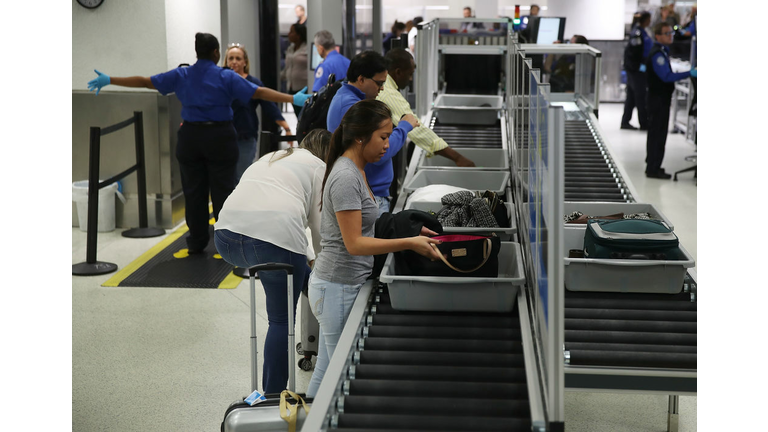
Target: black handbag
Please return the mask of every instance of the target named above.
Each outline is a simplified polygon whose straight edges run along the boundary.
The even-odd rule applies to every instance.
[[[425,276],[476,277],[497,278],[499,271],[498,255],[500,248],[500,239],[494,235],[488,237],[460,234],[431,237],[443,242],[435,245],[441,253],[442,259],[434,261],[415,252],[411,251],[398,252],[401,258],[395,261],[398,268],[398,273],[402,275]]]

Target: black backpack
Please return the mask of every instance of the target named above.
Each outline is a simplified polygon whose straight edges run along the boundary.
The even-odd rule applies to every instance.
[[[311,130],[319,128],[323,129],[327,129],[327,117],[330,104],[337,91],[341,88],[342,81],[335,81],[335,74],[330,74],[327,84],[309,98],[305,103],[300,113],[298,120],[296,135],[299,144],[303,139]]]

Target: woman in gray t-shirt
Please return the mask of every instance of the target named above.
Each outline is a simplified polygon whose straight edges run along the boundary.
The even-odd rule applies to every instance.
[[[363,100],[352,106],[343,117],[341,124],[333,136],[324,180],[321,216],[321,240],[322,252],[318,255],[309,283],[309,299],[312,310],[320,325],[318,359],[307,392],[308,397],[315,396],[359,290],[372,271],[375,255],[406,250],[411,250],[433,259],[440,259],[437,250],[430,245],[440,242],[425,236],[437,234],[426,229],[421,230],[424,235],[397,239],[379,239],[374,237],[375,222],[378,217],[378,207],[366,179],[364,169],[366,164],[376,162],[385,154],[389,144],[388,139],[393,129],[390,111],[384,103],[376,100]],[[414,119],[412,126],[419,125]]]

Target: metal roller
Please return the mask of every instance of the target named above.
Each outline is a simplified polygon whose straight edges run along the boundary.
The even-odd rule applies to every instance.
[[[421,380],[430,381],[434,380],[442,381],[455,379],[460,376],[462,381],[487,382],[526,383],[525,368],[495,367],[469,367],[447,366],[413,366],[391,365],[372,365],[360,364],[355,367],[355,379],[376,379]]]
[[[364,345],[366,350],[425,351],[429,351],[437,353],[444,352],[472,352],[495,353],[522,353],[522,345],[519,341],[503,340],[485,340],[447,339],[437,340],[430,338],[412,338],[408,339],[394,338],[380,338],[370,337],[365,339]]]
[[[658,345],[642,344],[622,344],[600,343],[565,342],[565,350],[614,351],[623,351],[628,352],[632,351],[649,352],[684,353],[693,354],[697,354],[697,346],[691,346]]]
[[[452,392],[442,397],[434,397],[426,398],[418,396],[346,396],[344,400],[344,414],[358,413],[365,414],[387,413],[389,415],[444,415],[448,413],[459,416],[497,417],[501,412],[506,417],[527,417],[529,409],[528,401],[514,400],[510,401],[497,399],[467,399],[460,397],[445,397],[457,394]]]
[[[570,349],[570,365],[577,366],[608,366],[631,367],[649,367],[664,368],[687,369],[696,369],[697,365],[697,354],[681,353],[639,352],[602,351],[576,350]]]
[[[413,395],[417,394],[422,397],[441,396],[457,392],[457,383],[453,381],[383,380],[356,379],[349,382],[348,395],[367,395],[390,396]],[[460,391],[463,398],[479,398],[516,399],[527,400],[528,396],[527,384],[523,383],[482,383],[462,382]]]
[[[514,328],[519,328],[519,321],[511,317],[461,316],[448,316],[422,315],[389,314],[382,312],[373,317],[373,325],[416,326],[449,327],[499,328],[497,327]]]
[[[453,353],[449,355],[441,355],[431,352],[395,351],[378,351],[367,349],[360,353],[360,364],[367,364],[390,365],[431,365],[454,366],[467,366],[490,367],[501,365],[520,367],[524,367],[524,360],[522,354],[496,354],[490,355],[483,353]]]
[[[338,419],[338,428],[378,428],[403,430],[408,429],[423,431],[472,431],[476,432],[489,431],[517,431],[530,430],[531,426],[529,419],[525,419],[498,417],[463,417],[447,412],[442,416],[414,415],[353,414],[339,414]]]
[[[572,330],[565,328],[565,342],[587,342],[610,343],[661,344],[697,346],[697,334],[667,333],[643,332],[617,331]]]
[[[668,321],[697,322],[697,312],[676,310],[672,311],[638,310],[625,309],[621,310],[580,308],[565,308],[565,318],[608,319],[631,320],[664,321]]]
[[[621,331],[648,332],[683,333],[687,333],[696,334],[697,326],[696,322],[663,321],[621,320],[591,319],[577,318],[565,318],[565,328],[571,330]]]
[[[520,330],[516,329],[500,328],[492,331],[482,328],[438,327],[391,326],[376,325],[370,328],[368,334],[370,337],[415,338],[450,339],[500,340],[520,339]]]

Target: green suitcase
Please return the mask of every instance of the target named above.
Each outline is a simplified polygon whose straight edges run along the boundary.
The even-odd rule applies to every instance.
[[[682,260],[686,257],[679,248],[679,239],[664,221],[657,220],[627,219],[617,220],[590,219],[587,223],[584,239],[584,257],[602,259],[662,260]]]

